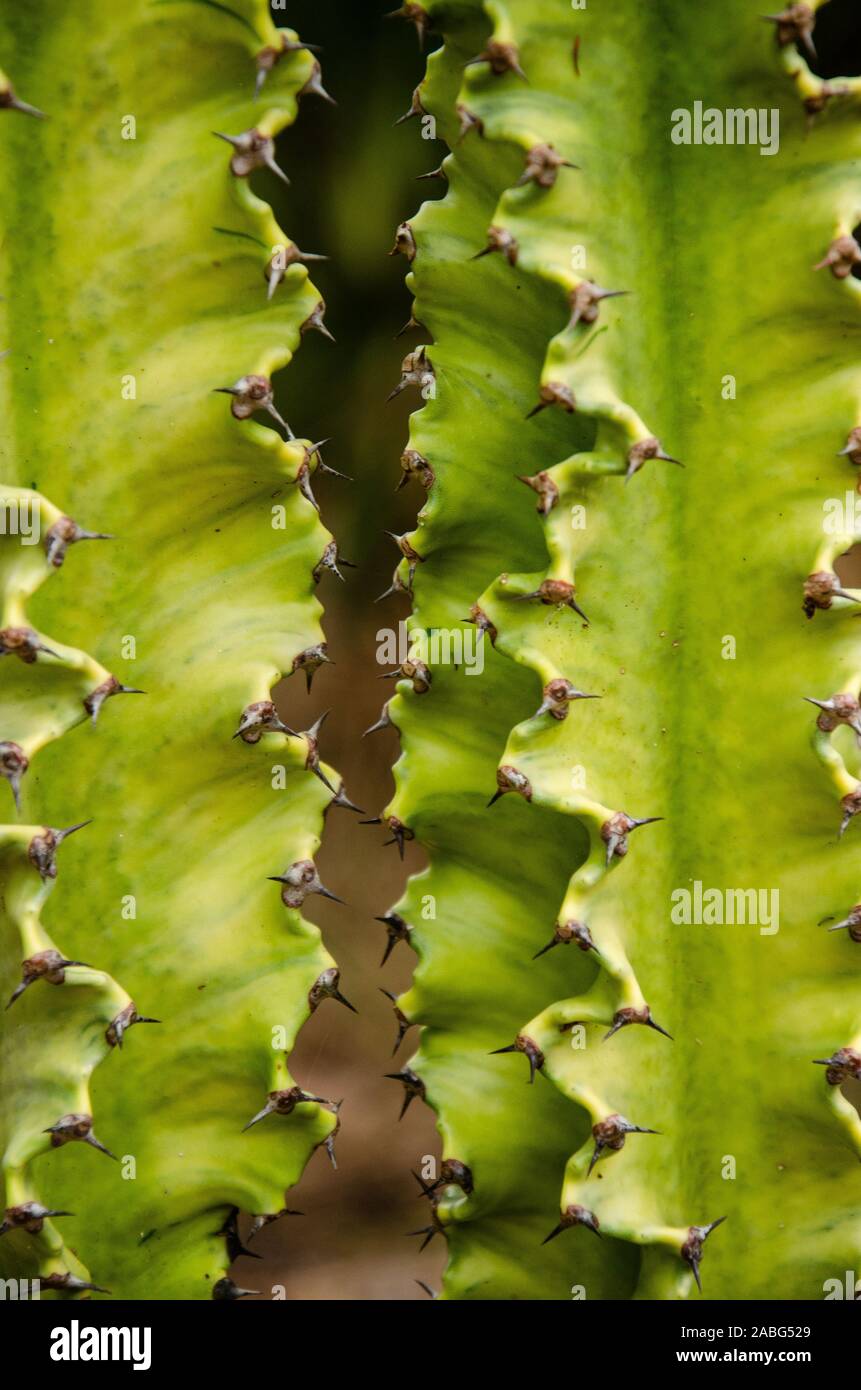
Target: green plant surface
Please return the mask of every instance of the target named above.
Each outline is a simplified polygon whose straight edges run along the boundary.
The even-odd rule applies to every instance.
[[[291,1044],[312,1006],[334,1007],[308,990],[334,963],[298,908],[305,890],[266,881],[315,856],[325,809],[342,787],[310,739],[268,730],[242,714],[294,670],[323,642],[313,572],[332,542],[309,495],[320,456],[306,439],[285,440],[262,402],[213,392],[285,367],[322,307],[297,250],[247,183],[250,167],[272,159],[265,138],[250,155],[212,136],[257,131],[268,138],[296,118],[298,97],[319,83],[316,61],[290,31],[276,31],[261,0],[230,4],[83,1],[72,6],[5,6],[0,19],[0,58],[20,96],[46,114],[43,121],[8,104],[0,113],[0,184],[4,229],[0,254],[0,367],[0,478],[4,508],[31,501],[43,521],[37,546],[9,533],[0,538],[3,627],[31,627],[42,647],[29,663],[10,653],[0,662],[0,740],[17,744],[31,764],[21,779],[21,818],[3,781],[2,989],[11,997],[24,959],[51,947],[75,962],[58,987],[38,978],[3,1015],[3,1160],[7,1209],[30,1201],[63,1213],[30,1233],[18,1224],[0,1238],[2,1275],[42,1279],[43,1294],[67,1275],[129,1299],[235,1297],[225,1275],[236,1245],[221,1233],[237,1209],[265,1219],[280,1212],[311,1151],[334,1136],[337,1106],[328,1098],[302,1098],[243,1131],[273,1093],[302,1083],[288,1072]],[[57,855],[58,879],[40,875],[28,848],[46,827],[66,828],[92,818]],[[67,1114],[86,1114],[116,1163],[82,1142],[53,1147],[46,1129]],[[49,559],[50,529],[63,516],[113,539],[70,546],[61,567]],[[82,702],[109,677],[147,693],[108,700],[91,721]],[[121,1051],[105,1031],[130,1000],[154,1024],[127,1032]]]
[[[834,561],[860,537],[853,524],[827,535],[828,502],[853,489],[852,431],[859,425],[859,291],[846,238],[860,221],[858,80],[821,81],[748,0],[702,8],[677,0],[572,9],[541,0],[423,6],[429,25],[445,37],[418,95],[449,145],[447,197],[424,206],[401,233],[416,317],[430,334],[419,372],[428,402],[412,417],[409,447],[426,459],[434,480],[414,533],[413,628],[458,627],[476,602],[497,634],[482,676],[440,665],[426,694],[401,684],[389,711],[403,738],[392,815],[419,839],[431,861],[394,909],[408,922],[420,965],[400,1008],[424,1029],[414,1068],[439,1119],[445,1158],[467,1165],[473,1181],[436,1189],[429,1231],[443,1228],[451,1251],[443,1298],[691,1298],[700,1275],[708,1298],[820,1299],[825,1281],[858,1267],[861,1122],[842,1084],[859,1075],[858,940],[821,922],[845,920],[858,896],[856,803],[859,664],[854,590],[835,593]],[[674,110],[703,106],[779,111],[780,148],[671,142]],[[779,927],[674,923],[673,895],[696,884],[723,890],[779,890]],[[591,1126],[618,1114],[651,1131],[598,1154]],[[585,923],[596,949],[553,949],[531,960],[566,923]],[[555,719],[541,690],[558,677],[600,700],[557,699]],[[825,701],[837,691],[853,697],[838,716],[823,710],[811,747],[812,697]],[[518,1040],[539,1068],[531,1089],[526,1057],[487,1055]],[[593,323],[590,284],[630,294],[603,304]],[[537,479],[551,507],[542,516],[519,476]],[[578,168],[548,166],[545,144]],[[618,813],[662,823],[629,829]],[[589,623],[556,600],[573,596]]]

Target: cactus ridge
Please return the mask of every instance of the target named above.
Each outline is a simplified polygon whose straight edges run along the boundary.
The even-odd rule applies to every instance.
[[[289,730],[271,697],[281,676],[312,677],[328,657],[315,590],[334,539],[320,522],[313,477],[330,469],[317,443],[296,436],[274,402],[271,377],[290,360],[307,330],[327,331],[308,261],[249,186],[248,175],[274,165],[274,136],[295,119],[301,95],[322,92],[318,61],[292,30],[275,29],[263,0],[240,0],[233,6],[134,3],[120,13],[100,0],[89,0],[44,25],[38,13],[6,13],[0,21],[0,52],[20,81],[0,80],[0,178],[9,215],[33,240],[5,236],[0,331],[0,476],[5,507],[31,502],[40,516],[40,545],[9,533],[0,538],[3,599],[1,730],[6,781],[21,782],[22,819],[0,827],[3,863],[3,986],[14,1001],[4,1016],[3,1170],[6,1189],[0,1271],[41,1280],[44,1295],[227,1299],[243,1295],[226,1272],[239,1249],[238,1212],[253,1214],[252,1234],[285,1210],[284,1196],[318,1145],[333,1159],[340,1103],[302,1090],[288,1072],[294,1037],[312,1010],[342,998],[337,967],[300,908],[308,895],[325,892],[313,862],[329,805],[355,810],[321,750],[325,729]],[[89,236],[57,253],[51,208],[59,221],[66,198],[94,211]],[[67,518],[111,532],[111,543],[64,552],[78,538]],[[57,53],[89,53],[87,66],[67,65],[61,102],[53,87]],[[7,93],[36,91],[50,119],[36,122]],[[118,189],[111,226],[101,225],[99,190]],[[94,820],[61,854],[58,893],[56,846],[86,816]],[[130,638],[136,649],[135,681],[119,682]],[[139,685],[147,695],[102,709],[109,696]],[[124,142],[117,90],[138,131]],[[33,473],[66,513],[28,485]],[[86,652],[112,652],[110,671]],[[132,1023],[161,1023],[124,1038]],[[104,1147],[117,1164],[84,1151]]]

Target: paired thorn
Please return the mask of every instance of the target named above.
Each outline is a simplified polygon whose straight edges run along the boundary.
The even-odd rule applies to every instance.
[[[654,1020],[647,1004],[639,1008],[628,1006],[618,1009],[614,1015],[610,1029],[604,1036],[603,1041],[607,1040],[622,1028],[636,1024],[644,1025],[673,1041],[672,1035]]]
[[[408,592],[412,593],[412,588],[417,565],[423,562],[424,557],[416,551],[409,538],[409,533],[398,534],[387,530],[385,534],[395,543],[403,558],[407,560],[408,576]]]
[[[416,478],[428,491],[435,481],[435,476],[427,459],[420,453],[414,449],[408,448],[401,454],[400,461],[402,476],[395,491],[401,490],[412,478]]]
[[[326,255],[302,252],[294,242],[276,246],[263,271],[263,277],[267,284],[267,300],[271,301],[276,290],[292,265],[322,262],[330,259]],[[324,324],[325,302],[321,299],[300,327],[300,335],[315,328],[333,341],[333,337]]]
[[[385,965],[396,944],[401,941],[409,942],[413,928],[399,914],[392,912],[382,916],[373,918],[386,927],[388,939],[381,962],[381,967]]]
[[[590,325],[595,323],[599,316],[601,302],[607,299],[629,295],[630,291],[623,290],[619,291],[608,290],[588,281],[583,281],[569,293],[569,304],[572,312],[568,325],[569,330],[581,322]]]
[[[656,437],[652,436],[641,440],[634,444],[627,453],[627,470],[625,476],[626,483],[642,468],[647,461],[658,459],[672,463],[677,466],[684,468],[684,464],[679,460],[669,455]]]
[[[468,616],[462,621],[476,626],[480,632],[488,636],[492,646],[495,646],[498,636],[498,630],[484,611],[475,603],[471,608]]]
[[[592,1134],[595,1141],[595,1146],[589,1165],[587,1176],[591,1174],[597,1162],[606,1154],[620,1151],[624,1146],[626,1138],[629,1134],[657,1134],[661,1132],[633,1124],[618,1113],[614,1113],[592,1126]]]
[[[425,387],[428,383],[434,381],[434,372],[426,353],[426,349],[422,346],[407,354],[402,361],[400,382],[389,394],[386,398],[387,402],[391,401],[409,386]]]
[[[122,684],[116,677],[110,676],[103,682],[82,701],[83,706],[86,712],[90,717],[93,724],[97,723],[100,711],[106,700],[114,696],[122,694],[146,694],[143,690]]]
[[[851,908],[846,918],[827,928],[829,932],[847,929],[852,942],[861,943],[861,904],[857,904]]]
[[[420,49],[423,50],[425,41],[430,25],[430,18],[426,10],[419,4],[410,2],[393,11],[387,13],[384,17],[389,19],[402,18],[413,24],[417,34]]]
[[[340,1110],[344,1100],[336,1101],[321,1101],[321,1107],[335,1116],[335,1126],[322,1142],[333,1170],[337,1171],[338,1165],[335,1153],[335,1141],[340,1131]]]
[[[412,1101],[417,1098],[424,1101],[426,1093],[424,1082],[410,1067],[403,1067],[399,1073],[387,1073],[383,1075],[387,1079],[392,1079],[401,1083],[404,1088],[404,1098],[399,1116],[399,1120],[403,1119]]]
[[[565,720],[568,715],[569,705],[572,701],[584,699],[600,699],[600,696],[582,692],[564,677],[556,677],[546,684],[543,690],[543,699],[541,704],[533,717],[537,718],[548,712],[557,721]]]
[[[88,1144],[117,1162],[116,1156],[96,1138],[93,1132],[93,1120],[90,1115],[81,1113],[68,1113],[60,1118],[51,1126],[41,1132],[51,1134],[51,1146],[57,1148],[71,1142],[82,1142]]]
[[[12,791],[16,810],[20,813],[20,802],[21,780],[29,766],[29,759],[20,746],[12,741],[0,741],[0,775],[8,781]]]
[[[819,611],[831,609],[834,598],[842,598],[856,603],[861,602],[861,599],[845,590],[836,574],[830,571],[818,571],[809,575],[804,583],[802,609],[809,620]]]
[[[43,882],[55,879],[57,875],[56,852],[62,842],[71,835],[92,823],[92,818],[64,829],[43,827],[43,832],[34,836],[28,846],[28,860],[37,869]]]
[[[497,790],[486,804],[488,808],[494,805],[501,797],[510,792],[516,793],[524,798],[528,802],[532,801],[533,791],[530,781],[525,775],[512,766],[508,765],[502,765],[496,770]]]
[[[581,1225],[592,1231],[600,1238],[600,1223],[597,1217],[585,1207],[577,1204],[573,1204],[566,1207],[561,1214],[560,1221],[541,1243],[545,1245],[565,1231],[575,1226]]]
[[[326,546],[319,560],[312,570],[312,577],[315,584],[319,583],[325,569],[331,572],[342,582],[347,582],[340,570],[339,565],[351,568],[358,568],[355,564],[347,560],[340,554],[337,541],[333,539]]]
[[[212,134],[230,144],[234,151],[229,166],[232,173],[239,178],[247,178],[253,171],[266,167],[289,187],[290,180],[275,160],[275,141],[257,129],[253,128],[234,137],[215,130]]]
[[[62,566],[69,545],[84,541],[95,540],[113,540],[113,535],[88,530],[79,526],[73,519],[67,516],[61,516],[47,531],[44,538],[44,547],[49,564],[56,569]]]
[[[214,392],[231,395],[231,414],[238,420],[244,420],[259,411],[266,411],[284,431],[289,441],[295,439],[294,433],[275,407],[273,389],[270,379],[265,376],[253,374],[242,377],[231,387],[213,388]]]
[[[817,271],[829,267],[834,278],[842,280],[848,278],[852,273],[854,268],[861,263],[861,246],[853,235],[841,235],[832,242],[825,256],[812,268]]]
[[[518,1034],[513,1044],[494,1050],[488,1055],[498,1055],[506,1053],[517,1052],[523,1053],[527,1057],[530,1071],[529,1084],[534,1084],[535,1074],[542,1069],[545,1059],[543,1052],[526,1034]]]
[[[519,253],[519,246],[517,241],[509,231],[497,225],[491,225],[488,229],[486,246],[475,254],[471,259],[476,260],[497,252],[502,254],[511,266],[516,266]]]
[[[520,187],[532,182],[539,188],[548,189],[554,185],[561,168],[576,169],[580,168],[560,155],[552,145],[540,143],[531,148],[527,153],[524,170],[514,186]]]
[[[377,679],[406,679],[411,682],[414,693],[418,695],[425,694],[430,690],[432,683],[432,673],[427,664],[417,659],[407,658],[402,664],[393,671],[381,674]]]
[[[479,137],[484,137],[484,122],[476,113],[472,111],[463,103],[457,103],[455,108],[459,123],[459,132],[455,145],[460,144],[474,130]],[[430,177],[428,175],[419,177]]]
[[[608,868],[614,857],[623,858],[628,852],[628,835],[635,829],[645,825],[662,821],[663,817],[632,818],[623,812],[617,812],[601,825],[600,834],[606,845],[606,863]]]
[[[535,953],[532,959],[537,959],[558,945],[567,945],[574,941],[582,952],[593,950],[599,957],[600,954],[585,923],[573,920],[562,923],[557,923],[554,929],[554,933],[549,943]]]
[[[851,728],[861,738],[861,704],[857,698],[849,693],[842,692],[833,695],[824,701],[811,697],[801,697],[807,702],[816,706],[821,712],[816,721],[818,728],[823,732],[829,733],[842,724]]]
[[[259,1254],[248,1249],[243,1243],[240,1235],[238,1221],[240,1208],[232,1206],[223,1224],[214,1234],[224,1237],[228,1259],[231,1264],[239,1257],[243,1257],[262,1259]]]
[[[559,489],[547,471],[541,471],[537,474],[532,476],[524,475],[515,475],[517,479],[533,490],[539,498],[536,509],[540,515],[547,516],[557,504],[559,499]]]
[[[326,310],[325,301],[320,300],[313,310],[300,326],[300,335],[304,337],[308,331],[316,331],[335,344],[336,339],[324,322],[324,317]],[[328,258],[322,257],[314,257],[300,253],[298,258],[304,261]]]
[[[811,6],[805,3],[793,3],[780,13],[760,16],[765,21],[776,25],[776,40],[779,47],[786,47],[798,43],[803,46],[809,56],[815,61],[817,56],[812,36],[816,21],[816,15]]]
[[[421,1196],[428,1197],[434,1204],[438,1200],[442,1190],[448,1186],[458,1186],[465,1196],[471,1196],[474,1190],[474,1181],[471,1169],[464,1163],[457,1159],[452,1158],[442,1160],[438,1177],[428,1184],[419,1174],[412,1172],[421,1189]]]
[[[495,76],[503,76],[509,72],[513,72],[524,81],[529,81],[520,64],[519,51],[515,44],[490,38],[481,52],[464,65],[468,67],[483,63],[489,64],[491,73]]]
[[[74,967],[93,968],[83,961],[67,959],[56,948],[49,948],[30,957],[22,962],[22,980],[13,992],[6,1006],[7,1010],[35,981],[42,980],[51,985],[62,985],[65,981],[65,972],[67,968]]]
[[[413,232],[409,222],[402,222],[396,230],[394,246],[388,254],[390,257],[400,254],[404,255],[410,265],[415,260],[416,252],[416,246]]]
[[[861,782],[859,782],[853,790],[840,799],[843,814],[838,832],[838,838],[842,838],[853,818],[861,812]]]
[[[269,699],[250,703],[242,712],[238,726],[231,739],[241,738],[245,744],[257,744],[261,739],[263,734],[271,732],[284,734],[291,737],[299,736],[283,722],[277,712],[274,702]]]
[[[444,1227],[440,1221],[435,1208],[431,1212],[431,1220],[429,1225],[407,1233],[408,1236],[415,1236],[422,1235],[424,1238],[419,1248],[419,1253],[423,1252],[436,1235],[444,1235]]]
[[[242,1128],[243,1133],[259,1123],[271,1114],[277,1114],[281,1116],[290,1116],[298,1104],[305,1103],[312,1103],[328,1106],[334,1103],[305,1091],[296,1085],[287,1089],[269,1091],[265,1106],[252,1117]]]
[[[725,1221],[727,1217],[723,1216],[705,1226],[690,1226],[688,1235],[680,1250],[681,1257],[690,1266],[699,1291],[702,1293],[702,1286],[700,1274],[700,1265],[703,1255],[703,1249],[705,1241],[710,1234],[714,1230]]]
[[[341,1004],[354,1013],[358,1013],[357,1009],[350,1003],[340,991],[340,970],[336,967],[331,967],[321,973],[309,991],[308,996],[309,1013],[314,1013],[320,1004],[326,999],[332,999]]]
[[[850,1080],[861,1081],[861,1052],[851,1047],[844,1047],[839,1049],[830,1057],[826,1059],[814,1059],[814,1065],[822,1065],[827,1068],[826,1079],[829,1085],[838,1086]]]
[[[290,40],[284,31],[279,33],[280,47],[266,46],[256,54],[256,64],[257,68],[254,93],[255,97],[259,97],[267,77],[286,54],[298,51],[307,51],[312,54],[320,51],[319,47],[295,40]]]
[[[74,1213],[64,1210],[47,1208],[37,1201],[28,1201],[18,1205],[6,1208],[0,1227],[0,1237],[11,1230],[22,1229],[29,1234],[39,1234],[42,1230],[45,1219],[74,1215]]]
[[[284,906],[291,909],[300,909],[308,895],[319,894],[339,904],[346,905],[343,901],[322,884],[313,861],[309,859],[294,862],[281,876],[269,876],[269,880],[282,884],[281,897]]]
[[[536,600],[547,606],[566,607],[570,608],[579,615],[588,626],[589,620],[575,600],[575,585],[567,580],[547,578],[540,583],[537,589],[525,594],[512,596],[513,601],[522,602]]]
[[[343,794],[331,784],[321,767],[319,751],[319,731],[331,711],[327,710],[322,713],[309,729],[300,732],[297,736],[305,740],[306,748],[306,755],[304,765],[305,770],[311,771],[337,798]]]
[[[539,401],[527,414],[525,418],[530,419],[549,407],[558,406],[567,413],[573,413],[577,410],[576,398],[572,390],[562,382],[548,382],[541,385],[539,393]]]
[[[393,814],[387,817],[375,817],[359,823],[365,825],[381,824],[386,826],[392,834],[392,838],[384,842],[383,847],[395,844],[398,849],[399,855],[402,861],[405,855],[404,842],[415,840],[415,832]]]
[[[290,674],[294,674],[298,671],[304,671],[306,679],[306,688],[310,695],[313,677],[316,671],[324,664],[332,664],[328,655],[328,644],[324,642],[304,649],[293,658]]]
[[[139,1014],[134,1003],[131,1002],[113,1018],[105,1031],[105,1038],[109,1046],[122,1048],[124,1036],[128,1029],[137,1024],[160,1024],[161,1020]]]
[[[320,508],[314,495],[311,484],[312,463],[316,456],[316,467],[315,471],[337,477],[349,481],[353,481],[349,476],[326,464],[323,460],[319,451],[329,440],[325,439],[318,442],[303,446],[303,459],[299,466],[294,482],[302,494],[319,513]]]
[[[8,627],[0,631],[0,658],[7,656],[15,656],[25,664],[32,665],[37,661],[38,654],[43,653],[60,660],[59,654],[42,643],[37,633],[29,627]]]
[[[381,993],[391,1002],[398,1030],[396,1042],[391,1054],[394,1058],[405,1036],[411,1027],[416,1026],[411,1020],[407,1019],[397,1003],[397,997],[385,988],[379,987]]]

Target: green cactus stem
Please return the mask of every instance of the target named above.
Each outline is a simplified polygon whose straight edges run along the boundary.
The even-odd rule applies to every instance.
[[[729,0],[707,13],[680,0],[572,9],[535,0],[446,5],[427,0],[425,22],[445,37],[416,96],[449,145],[446,194],[399,229],[416,319],[433,337],[403,364],[434,382],[411,425],[408,453],[433,481],[409,543],[422,558],[411,581],[414,628],[459,627],[466,617],[485,634],[486,668],[480,679],[441,665],[421,699],[403,682],[388,710],[403,739],[394,800],[385,812],[410,828],[431,859],[396,906],[420,959],[413,987],[397,1005],[424,1033],[409,1071],[438,1115],[445,1157],[468,1168],[472,1183],[444,1182],[428,1195],[450,1251],[444,1298],[691,1298],[701,1282],[710,1298],[822,1298],[824,1281],[858,1265],[861,1122],[849,1096],[861,1073],[858,990],[856,814],[861,806],[861,766],[852,733],[861,682],[854,591],[840,583],[834,564],[859,539],[855,523],[823,535],[823,505],[853,487],[859,425],[857,240],[858,79],[824,82],[807,64],[814,19],[767,28],[748,0]],[[675,143],[671,131],[695,105],[755,112],[755,143]],[[779,892],[779,919],[682,921],[680,904],[701,885],[736,907],[750,889]],[[779,119],[779,149],[760,152],[758,111]],[[815,776],[805,696],[822,700],[813,743],[826,777]]]
[[[2,1275],[41,1279],[43,1292],[146,1299],[236,1297],[227,1269],[236,1248],[236,1210],[255,1214],[257,1227],[278,1214],[315,1146],[332,1147],[338,1104],[304,1091],[288,1069],[294,1037],[310,1010],[339,995],[337,968],[300,910],[306,895],[325,891],[313,863],[327,806],[349,805],[336,772],[324,761],[325,730],[288,731],[270,696],[281,675],[312,674],[327,658],[313,573],[333,541],[321,523],[311,487],[321,451],[284,422],[272,401],[271,375],[288,364],[306,330],[323,328],[323,306],[299,251],[249,185],[248,176],[274,162],[272,137],[296,117],[299,97],[320,89],[318,62],[292,31],[275,29],[261,0],[235,0],[233,6],[88,0],[44,14],[42,6],[6,7],[0,21],[0,53],[16,84],[0,78],[0,169],[5,230],[0,258],[0,478],[4,516],[35,516],[34,544],[19,526],[0,537],[0,729],[3,989],[12,1002],[3,1023],[5,1217],[0,1247]],[[46,110],[41,122],[11,94],[20,90]],[[84,819],[93,821],[56,854],[58,842]]]

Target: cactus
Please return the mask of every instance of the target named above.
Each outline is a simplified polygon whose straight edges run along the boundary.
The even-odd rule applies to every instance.
[[[314,443],[294,436],[273,404],[270,376],[289,362],[305,330],[321,327],[323,307],[299,251],[248,185],[248,173],[274,161],[272,137],[295,117],[300,95],[320,88],[318,62],[290,30],[277,31],[259,0],[220,5],[88,2],[60,9],[3,7],[0,52],[15,84],[1,77],[0,181],[5,217],[0,314],[0,476],[5,516],[36,518],[37,545],[7,524],[2,544],[3,989],[10,1000],[3,1033],[5,1218],[0,1248],[2,1274],[40,1280],[43,1293],[105,1290],[124,1298],[232,1298],[239,1292],[226,1273],[238,1246],[236,1211],[253,1213],[255,1229],[275,1217],[315,1146],[333,1147],[337,1105],[305,1091],[287,1068],[295,1034],[310,1011],[339,994],[337,968],[300,908],[308,893],[326,892],[312,864],[326,806],[349,804],[312,731],[287,730],[270,696],[281,674],[309,680],[326,656],[314,583],[335,553],[313,500],[312,475],[325,466]],[[47,119],[10,104],[12,91],[39,103]]]
[[[858,450],[858,197],[852,165],[859,152],[858,79],[824,81],[811,70],[817,6],[795,6],[768,29],[748,0],[702,9],[679,0],[574,9],[537,0],[404,8],[444,37],[412,102],[447,141],[446,194],[398,229],[421,337],[402,367],[407,384],[419,367],[430,400],[413,416],[404,474],[431,486],[412,535],[414,628],[480,626],[487,662],[481,679],[442,665],[426,694],[403,683],[387,712],[403,739],[395,797],[387,811],[426,847],[431,863],[394,907],[420,960],[401,1012],[424,1029],[403,1081],[436,1109],[444,1146],[424,1238],[444,1231],[450,1250],[444,1298],[685,1298],[819,1298],[826,1279],[857,1267],[859,1122],[850,1085],[861,1077],[854,814],[859,810],[857,590],[843,588],[833,564],[859,537],[854,521],[823,537],[823,503],[851,489]],[[670,138],[695,105],[779,113],[779,152]],[[684,895],[698,884],[734,909],[748,889],[780,890],[781,917],[741,925],[714,915],[683,925]]]
[[[574,9],[543,0],[425,0],[400,11],[419,31],[443,36],[406,115],[433,118],[446,146],[443,195],[397,229],[394,250],[408,259],[414,335],[391,394],[419,392],[400,480],[425,500],[387,592],[413,597],[412,633],[480,641],[481,674],[418,642],[377,725],[400,730],[395,796],[379,817],[395,853],[416,839],[430,862],[382,917],[389,952],[406,941],[419,956],[412,989],[394,1001],[399,1040],[420,1024],[420,1050],[390,1076],[437,1114],[444,1157],[434,1177],[421,1176],[422,1248],[442,1234],[450,1251],[442,1298],[559,1299],[811,1298],[857,1263],[860,1047],[856,979],[861,916],[851,854],[861,796],[853,590],[838,561],[861,534],[822,524],[861,464],[861,410],[853,365],[861,213],[852,179],[861,81],[815,75],[818,4],[790,7],[767,28],[749,0],[728,0],[705,17],[685,0]],[[102,0],[43,16],[31,6],[1,16],[0,177],[6,219],[0,316],[0,470],[2,571],[0,759],[9,813],[2,828],[4,1061],[2,1277],[38,1278],[48,1295],[238,1299],[228,1264],[243,1249],[239,1213],[270,1223],[315,1147],[333,1156],[339,1102],[310,1094],[288,1070],[292,1042],[308,1013],[344,999],[337,966],[300,910],[309,893],[330,895],[313,862],[328,806],[357,811],[319,749],[323,712],[308,731],[288,729],[271,698],[281,675],[308,680],[327,657],[316,594],[345,563],[313,500],[321,446],[293,434],[271,383],[325,311],[300,251],[247,184],[257,169],[283,179],[273,139],[321,83],[318,59],[257,0],[131,0],[120,16]],[[674,117],[713,110],[779,112],[780,150],[672,140]],[[780,895],[781,915],[730,921],[750,892]]]

